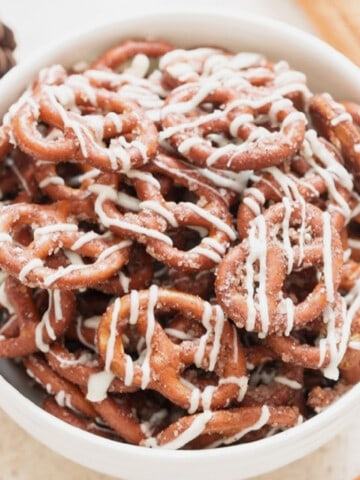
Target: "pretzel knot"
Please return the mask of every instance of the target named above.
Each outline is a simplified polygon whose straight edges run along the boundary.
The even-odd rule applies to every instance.
[[[328,301],[332,301],[341,278],[342,256],[342,248],[339,234],[331,223],[330,216],[311,204],[295,202],[281,202],[272,206],[253,221],[247,237],[238,245],[232,248],[225,256],[219,266],[215,285],[217,300],[227,314],[239,327],[265,335],[276,332],[284,332],[288,335],[292,329],[308,323],[322,313]],[[314,288],[306,296],[303,300],[295,301],[289,296],[285,297],[283,289],[286,277],[293,272],[304,270],[311,267],[316,268],[319,272]]]
[[[324,376],[333,380],[337,380],[339,376],[338,366],[344,356],[350,334],[351,322],[346,314],[345,299],[338,293],[336,293],[334,303],[327,306],[324,311],[321,319],[324,332],[317,340],[317,345],[313,346],[306,343],[301,343],[293,337],[282,337],[275,335],[268,336],[267,342],[276,353],[281,356],[282,360],[287,363],[303,366],[304,368],[323,369]]]
[[[185,169],[183,164],[175,159],[160,153],[148,166],[151,171],[165,173],[174,180],[174,184],[188,187],[199,199],[196,203],[183,201],[178,203],[166,201],[161,192],[161,186],[155,177],[149,172],[141,172],[141,176],[132,180],[140,201],[135,200],[135,207],[140,211],[136,214],[131,212],[121,213],[117,207],[121,205],[121,200],[115,191],[106,186],[94,185],[89,189],[97,195],[95,202],[95,211],[100,222],[116,234],[124,238],[130,238],[146,245],[146,250],[156,259],[163,262],[170,267],[186,271],[207,270],[213,268],[221,259],[229,245],[236,237],[232,226],[231,217],[226,204],[212,186],[205,181],[199,182],[191,169]],[[167,232],[178,228],[187,227],[205,229],[206,234],[200,239],[200,243],[192,248],[185,250],[176,247]]]
[[[307,131],[305,142],[300,150],[306,158],[297,158],[295,163],[303,162],[306,166],[306,178],[303,171],[300,178],[295,175],[295,171],[284,172],[279,167],[271,167],[264,169],[255,176],[256,181],[248,188],[244,190],[243,199],[239,207],[237,217],[237,228],[241,239],[246,237],[252,221],[258,215],[264,212],[266,206],[274,202],[281,202],[285,196],[285,201],[296,201],[312,203],[319,206],[327,194],[327,198],[324,208],[331,213],[332,221],[339,231],[350,218],[351,193],[353,186],[351,178],[342,167],[334,149],[317,138],[315,132],[309,135]],[[309,151],[309,142],[317,142],[318,154],[323,156],[334,165],[334,170],[337,174],[342,173],[347,181],[346,188],[339,183],[336,175],[332,175],[314,160],[312,155]]]
[[[156,127],[137,103],[103,88],[93,88],[86,76],[76,75],[68,75],[58,66],[54,66],[40,76],[31,97],[25,98],[11,119],[11,124],[15,140],[22,150],[36,159],[54,162],[61,162],[69,160],[86,163],[102,170],[110,172],[119,171],[126,171],[144,164],[156,153],[158,144]],[[57,129],[53,135],[42,134],[39,128],[40,124],[48,129]]]
[[[103,316],[98,329],[98,343],[99,353],[105,364],[105,368],[109,369],[127,385],[137,386],[143,389],[149,388],[159,392],[174,403],[192,412],[209,408],[221,408],[242,396],[247,383],[245,360],[242,348],[231,325],[225,318],[220,308],[192,295],[170,290],[163,289],[153,286],[147,291],[134,291],[130,294],[116,300]],[[179,345],[172,342],[157,319],[158,314],[180,312],[201,325],[205,331],[201,337],[182,341]],[[215,373],[218,379],[217,384],[206,388],[202,391],[182,380],[182,372],[191,365],[206,371]],[[138,353],[138,359],[134,360],[125,350],[123,337],[132,326],[145,341],[144,349]]]
[[[68,327],[73,318],[75,310],[75,297],[73,292],[68,291],[54,290],[48,291],[48,305],[43,314],[40,314],[40,310],[35,303],[32,293],[29,288],[25,287],[16,279],[12,277],[7,277],[0,286],[0,303],[7,310],[9,317],[6,323],[1,327],[0,354],[2,357],[13,358],[28,355],[39,350],[46,352],[49,348],[49,344],[62,336]]]
[[[0,223],[0,265],[3,270],[16,277],[24,284],[44,288],[50,288],[73,289],[87,287],[98,283],[111,277],[124,265],[128,258],[131,241],[107,240],[94,232],[82,232],[76,223],[69,222],[74,204],[60,203],[56,205],[15,204],[2,208]],[[25,245],[18,242],[12,235],[16,235],[18,230],[25,226],[32,229],[32,241]],[[46,265],[46,261],[61,249],[64,253],[65,259],[69,264],[64,266],[58,263],[53,267]],[[93,259],[94,263],[86,264],[81,257]],[[76,221],[76,214],[72,219]]]
[[[172,146],[189,161],[197,165],[236,171],[268,167],[291,159],[299,149],[304,139],[306,119],[303,113],[296,110],[290,100],[283,98],[274,103],[269,89],[268,95],[259,96],[257,92],[253,95],[251,89],[238,92],[233,89],[223,87],[220,83],[212,81],[207,85],[186,85],[173,90],[167,98],[162,113],[162,122],[165,128],[160,134],[161,139],[167,139]],[[256,125],[255,118],[261,113],[269,114],[279,129],[274,131]],[[237,141],[220,147],[212,146],[211,137],[213,133],[223,133]],[[216,109],[216,105],[223,105],[223,109]]]

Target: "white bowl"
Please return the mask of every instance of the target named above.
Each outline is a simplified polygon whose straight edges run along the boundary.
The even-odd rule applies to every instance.
[[[13,363],[3,360],[0,364],[0,405],[21,427],[50,448],[76,462],[103,473],[130,480],[141,480],[151,475],[158,480],[192,480],[200,478],[231,480],[240,480],[278,468],[308,454],[326,442],[350,422],[358,413],[357,409],[360,404],[360,385],[356,386],[332,406],[317,416],[294,428],[270,438],[242,445],[203,451],[176,451],[149,449],[118,443],[86,433],[63,422],[43,411],[37,404],[38,399],[25,376]],[[343,56],[319,40],[299,30],[273,20],[248,16],[240,12],[203,11],[165,13],[123,18],[116,22],[71,37],[54,47],[49,48],[13,69],[0,83],[0,114],[4,113],[42,66],[58,62],[69,65],[79,60],[93,57],[109,46],[127,37],[154,37],[167,40],[183,46],[208,45],[217,45],[236,51],[256,51],[264,53],[271,58],[288,60],[292,66],[305,72],[314,91],[328,91],[338,98],[345,98],[360,101],[360,70]]]

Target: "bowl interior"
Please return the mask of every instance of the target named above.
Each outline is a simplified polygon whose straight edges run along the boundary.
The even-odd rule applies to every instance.
[[[81,432],[51,417],[38,409],[34,410],[34,403],[39,404],[41,395],[15,363],[0,360],[0,373],[6,381],[0,383],[0,405],[28,431],[49,446],[65,456],[104,473],[131,479],[144,478],[143,472],[150,468],[159,480],[171,477],[194,479],[200,475],[206,475],[209,480],[221,477],[225,480],[246,478],[274,469],[306,454],[323,443],[338,431],[346,419],[346,413],[359,399],[360,388],[355,388],[328,411],[292,430],[253,444],[203,452],[158,452],[116,443]],[[0,117],[20,94],[42,66],[57,63],[69,65],[84,59],[89,60],[108,47],[125,38],[147,37],[163,39],[184,47],[204,45],[220,46],[233,51],[247,51],[260,52],[275,60],[286,59],[291,65],[307,74],[312,91],[328,91],[338,98],[360,101],[360,70],[341,55],[316,38],[276,21],[252,17],[238,12],[176,12],[125,18],[106,26],[65,39],[62,43],[46,49],[9,72],[0,84]],[[254,455],[262,455],[263,462],[254,461]],[[221,458],[229,462],[225,471]],[[139,471],[139,460],[144,463]]]

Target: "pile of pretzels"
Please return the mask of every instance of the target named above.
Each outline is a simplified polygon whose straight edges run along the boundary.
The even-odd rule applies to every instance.
[[[233,53],[217,48],[182,49],[160,40],[125,40],[89,63],[81,61],[69,68],[55,64],[41,70],[35,80],[5,114],[0,129],[0,307],[0,356],[20,362],[36,388],[43,388],[43,409],[77,427],[109,439],[152,448],[199,449],[253,441],[295,426],[328,407],[360,379],[360,105],[336,101],[328,94],[312,94],[303,75],[283,61],[273,62],[256,53]]]

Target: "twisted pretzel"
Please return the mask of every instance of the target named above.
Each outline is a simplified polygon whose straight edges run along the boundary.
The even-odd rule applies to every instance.
[[[175,404],[191,411],[203,409],[208,402],[210,408],[217,408],[227,405],[238,396],[241,389],[240,380],[245,374],[245,362],[241,347],[234,338],[234,331],[224,318],[220,309],[213,307],[199,298],[188,294],[153,287],[148,291],[141,291],[137,294],[130,294],[119,299],[107,310],[100,323],[98,331],[98,343],[99,353],[108,368],[127,384],[143,388],[150,388],[160,392]],[[206,332],[198,339],[183,342],[176,346],[168,337],[155,317],[157,312],[177,311],[182,310],[185,315],[202,324]],[[182,383],[181,376],[185,366],[193,364],[207,371],[214,371],[220,379],[218,385],[203,393]],[[142,365],[133,362],[124,350],[122,336],[128,325],[133,325],[146,342],[146,353]],[[236,343],[238,351],[233,351]]]
[[[1,327],[0,352],[1,357],[12,358],[29,355],[39,350],[43,351],[47,351],[50,344],[63,335],[73,318],[75,309],[75,301],[74,294],[70,291],[64,291],[54,290],[48,292],[48,307],[41,316],[29,289],[23,285],[16,279],[12,277],[7,277],[0,287],[1,295],[0,302],[10,315],[8,322]]]
[[[61,406],[65,406],[88,417],[94,418],[96,413],[90,402],[87,401],[76,386],[57,375],[39,355],[31,355],[24,359],[24,364],[28,374],[48,392],[46,393],[53,395],[57,403]]]
[[[11,123],[14,137],[21,149],[34,158],[54,162],[62,162],[70,159],[85,163],[109,172],[124,171],[143,165],[155,154],[157,147],[157,132],[154,124],[137,104],[105,89],[94,89],[83,76],[83,82],[73,81],[71,76],[66,79],[66,73],[60,72],[58,83],[50,84],[42,84],[40,78],[31,101],[24,101],[12,118]],[[62,134],[54,138],[41,135],[37,127],[42,122],[52,128],[56,128]],[[100,117],[86,112],[87,108],[99,110]],[[105,147],[102,140],[112,138],[109,147]],[[74,101],[75,107],[68,109],[69,100]],[[102,135],[97,138],[99,130]],[[125,140],[130,137],[130,141]],[[106,114],[110,111],[111,115]]]
[[[27,358],[24,362],[27,370],[33,378],[45,388],[47,392],[54,395],[56,402],[62,407],[66,407],[71,409],[95,420],[98,413],[108,423],[117,433],[128,442],[137,444],[144,439],[144,435],[141,430],[139,422],[134,417],[129,406],[124,402],[120,405],[113,400],[109,398],[97,403],[91,403],[85,399],[80,390],[70,382],[60,377],[39,357],[33,356]]]
[[[360,120],[358,104],[336,104],[329,95],[311,95],[304,75],[291,69],[286,62],[273,62],[258,54],[233,54],[220,48],[178,49],[164,41],[132,39],[108,49],[89,65],[82,61],[68,70],[58,64],[45,68],[3,118],[0,128],[0,357],[16,357],[44,391],[43,408],[72,425],[113,440],[150,447],[198,449],[255,441],[292,426],[324,409],[360,379],[360,308],[359,253],[360,195],[354,190],[359,188]]]
[[[325,338],[319,340],[319,346],[313,346],[301,343],[292,337],[282,337],[274,335],[268,337],[267,342],[282,359],[284,362],[299,365],[305,368],[311,368],[315,369],[322,368],[326,377],[332,379],[337,380],[339,375],[338,366],[344,355],[350,332],[350,327],[349,320],[344,314],[344,299],[338,294],[336,294],[334,305],[327,307],[323,314],[323,323],[327,330],[327,334]]]
[[[38,286],[44,288],[61,288],[70,289],[93,285],[112,276],[126,262],[129,249],[129,242],[109,241],[94,234],[91,242],[87,242],[86,234],[80,231],[75,223],[67,223],[72,207],[65,203],[54,206],[45,206],[25,204],[10,205],[2,209],[0,221],[0,231],[2,235],[0,246],[0,265],[7,272],[29,286]],[[59,248],[64,248],[95,260],[94,264],[70,265],[62,268],[57,265],[55,269],[44,264],[45,259]],[[24,224],[34,228],[34,240],[27,246],[16,243],[11,236],[19,226]]]
[[[109,69],[114,70],[118,69],[127,61],[139,55],[158,58],[170,51],[174,48],[171,44],[157,40],[127,40],[113,47],[106,51],[101,55],[92,63],[91,67],[95,69]]]
[[[187,271],[210,269],[219,262],[230,241],[235,239],[227,206],[213,189],[204,182],[199,183],[193,179],[191,175],[177,171],[178,162],[174,159],[160,155],[154,162],[154,169],[163,172],[167,169],[179,184],[189,186],[193,192],[200,196],[203,205],[194,204],[190,202],[167,202],[162,195],[161,190],[152,176],[150,181],[139,178],[134,178],[134,186],[142,202],[138,205],[141,209],[137,215],[129,212],[122,214],[116,207],[116,194],[109,189],[94,186],[92,190],[98,194],[95,204],[95,210],[100,221],[116,234],[126,238],[130,238],[146,244],[146,250],[155,258],[171,267]],[[175,228],[188,225],[205,228],[209,232],[196,247],[186,251],[175,248],[171,239],[165,233],[169,227]]]
[[[273,204],[265,213],[254,220],[248,237],[238,245],[229,250],[219,266],[215,286],[217,300],[225,311],[238,327],[265,334],[285,331],[290,332],[293,326],[297,327],[311,321],[321,314],[326,305],[327,299],[331,298],[339,285],[342,265],[341,242],[339,235],[330,221],[318,208],[310,204],[301,205],[295,201],[286,206],[282,203]],[[297,269],[301,270],[309,266],[323,266],[323,272],[313,291],[303,301],[294,305],[292,298],[285,299],[281,293],[286,274]],[[254,287],[254,262],[257,262],[258,288]],[[283,229],[282,244],[277,238],[277,226]],[[305,230],[309,231],[311,240],[307,243],[303,235]],[[323,244],[324,228],[329,237],[328,244]],[[290,237],[289,229],[295,229],[294,238]],[[266,252],[260,252],[266,242]]]
[[[111,430],[101,425],[99,425],[91,418],[85,418],[82,416],[77,414],[69,409],[65,407],[60,406],[51,396],[47,396],[42,403],[42,408],[50,414],[71,425],[93,434],[113,440],[119,440],[118,436]]]
[[[330,205],[327,205],[326,210],[331,212],[332,222],[339,230],[343,228],[344,224],[348,219],[350,215],[350,192],[345,188],[324,169],[318,165],[315,165],[307,169],[306,176],[298,178],[291,172],[284,172],[276,167],[271,167],[263,170],[260,176],[256,176],[256,182],[249,188],[244,191],[243,200],[239,207],[237,217],[237,227],[241,239],[246,237],[252,220],[264,211],[266,202],[281,202],[284,197],[288,200],[293,201],[306,202],[316,204],[320,204],[320,197],[327,193],[330,198]],[[338,161],[336,153],[325,144],[321,146],[326,153],[334,157],[334,163]],[[349,186],[352,188],[352,181]],[[339,169],[342,168],[339,163]]]
[[[299,149],[304,138],[305,130],[305,122],[303,114],[297,111],[288,99],[287,104],[282,103],[276,111],[275,120],[280,122],[280,132],[272,132],[261,130],[254,124],[254,118],[261,111],[269,112],[272,105],[270,96],[252,100],[251,93],[245,92],[242,96],[220,86],[216,88],[211,84],[212,88],[207,91],[205,87],[197,86],[187,86],[174,90],[167,98],[162,113],[162,121],[166,129],[163,134],[167,136],[170,144],[192,163],[204,167],[209,166],[216,168],[237,171],[272,166],[291,159]],[[231,143],[219,148],[213,147],[204,136],[212,132],[223,132],[242,139],[243,143],[237,146]],[[194,122],[193,105],[200,106],[204,104],[225,104],[224,110],[205,115],[200,111]],[[190,118],[185,114],[191,110]]]

